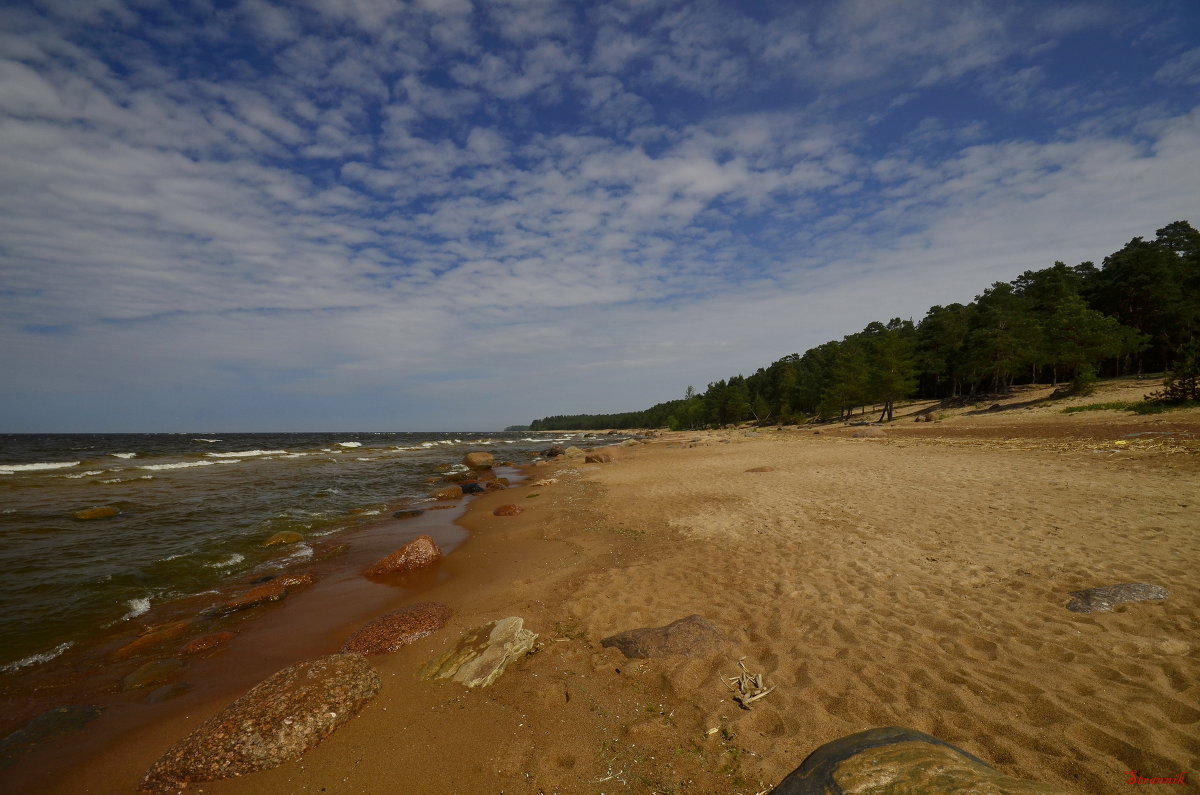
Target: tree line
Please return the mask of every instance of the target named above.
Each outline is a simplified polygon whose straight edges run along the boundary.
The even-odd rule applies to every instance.
[[[1157,372],[1196,361],[1200,323],[1200,233],[1186,221],[1176,221],[1158,230],[1153,241],[1137,237],[1105,259],[1099,269],[1091,261],[1070,267],[1059,261],[1039,271],[1028,270],[1010,282],[995,282],[971,303],[931,307],[920,321],[896,319],[870,323],[861,331],[785,357],[749,376],[740,375],[710,383],[702,394],[689,385],[683,397],[640,411],[611,414],[556,415],[532,421],[531,430],[663,427],[687,429],[750,421],[784,423],[846,418],[866,406],[880,407],[880,418],[892,419],[896,401],[917,397],[928,399],[974,398],[984,394],[1002,394],[1019,383],[1062,383],[1079,392],[1097,377]]]

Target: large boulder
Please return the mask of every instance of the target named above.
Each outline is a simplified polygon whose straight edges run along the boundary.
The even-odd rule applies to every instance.
[[[155,792],[175,791],[191,782],[219,780],[275,767],[286,761],[298,758],[355,715],[381,688],[380,678],[363,656],[356,654],[336,654],[302,662],[274,674],[207,721],[165,753],[150,768],[140,783],[140,789]]]
[[[537,635],[523,628],[523,619],[514,616],[486,624],[463,635],[456,646],[432,659],[418,673],[422,679],[451,679],[468,687],[485,687],[491,684],[502,674],[509,664],[523,657],[533,650]]]
[[[626,631],[601,639],[601,646],[616,648],[628,658],[648,658],[675,655],[691,657],[702,657],[727,649],[729,641],[715,626],[701,616],[694,614],[664,626],[640,628]]]
[[[1116,585],[1106,586],[1072,592],[1068,594],[1073,598],[1066,604],[1069,611],[1082,613],[1099,612],[1110,612],[1116,604],[1139,601],[1167,599],[1169,593],[1166,588],[1146,583],[1125,583]]]
[[[542,457],[551,458],[566,455],[566,450],[560,446],[555,445],[541,452]]]
[[[820,747],[806,758],[801,765],[771,791],[772,795],[824,795],[831,793],[862,795],[869,793],[991,793],[995,795],[1047,795],[1062,791],[1045,785],[1004,775],[969,753],[918,731],[894,727],[886,727],[869,730],[835,740]]]
[[[376,618],[357,630],[346,642],[340,650],[344,653],[371,655],[393,652],[442,628],[452,615],[451,608],[439,603],[429,602],[415,604]]]
[[[366,569],[364,573],[368,576],[380,576],[411,571],[423,568],[439,561],[442,557],[442,552],[430,535],[422,535]]]
[[[465,455],[462,462],[468,468],[474,470],[491,469],[495,464],[495,458],[491,453],[481,452],[470,452]]]

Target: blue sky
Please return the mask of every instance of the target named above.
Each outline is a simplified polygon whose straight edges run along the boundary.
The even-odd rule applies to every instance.
[[[493,429],[550,414],[637,410],[895,316],[920,318],[930,305],[969,300],[990,283],[1059,261],[1095,260],[1173,220],[1200,222],[1200,6],[1193,2],[727,2],[488,0],[228,0],[42,0],[0,10],[0,431],[343,430]]]

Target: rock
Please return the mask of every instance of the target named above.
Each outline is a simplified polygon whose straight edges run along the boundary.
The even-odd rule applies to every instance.
[[[771,472],[775,471],[775,468],[771,466],[759,466],[761,467],[756,467],[745,470],[745,472],[750,473],[762,473]]]
[[[585,457],[585,463],[611,463],[618,458],[614,449],[602,448],[588,452]]]
[[[277,578],[275,582],[281,584],[290,591],[311,585],[315,582],[314,575],[307,573],[302,574],[295,574],[285,575]]]
[[[439,603],[430,602],[415,604],[379,617],[369,622],[354,633],[342,647],[341,652],[371,655],[393,652],[404,646],[429,635],[445,626],[452,613],[451,608]]]
[[[851,434],[851,438],[886,438],[887,434],[882,428],[874,427],[869,427],[865,428],[862,428]]]
[[[453,472],[443,477],[443,481],[450,483],[461,483],[471,481],[477,479],[477,474],[472,471],[464,471],[460,472]]]
[[[462,492],[465,494],[474,494],[486,492],[486,486],[476,481],[477,482],[466,482],[461,485]]]
[[[436,500],[455,500],[463,497],[463,489],[457,485],[452,485],[434,492],[431,496]]]
[[[235,633],[226,631],[208,634],[192,640],[182,647],[181,652],[186,655],[193,655],[221,649],[235,637]]]
[[[1005,776],[968,752],[917,731],[895,727],[873,729],[844,737],[821,746],[804,760],[802,764],[771,791],[772,795],[824,795],[829,792],[850,795],[887,792],[922,793],[993,793],[997,795],[1047,795],[1063,791],[1039,783]]]
[[[287,596],[287,587],[276,579],[252,589],[237,597],[215,608],[215,615],[225,615],[235,612],[282,600]]]
[[[389,574],[411,571],[428,566],[440,560],[442,556],[441,550],[429,535],[423,535],[406,544],[387,557],[370,566],[364,573],[368,576],[381,576]]]
[[[462,463],[470,469],[474,470],[489,469],[495,465],[495,458],[491,453],[481,452],[469,452],[464,457]]]
[[[97,506],[78,511],[73,514],[74,518],[78,520],[94,520],[110,518],[120,515],[121,510],[113,506]]]
[[[553,446],[541,452],[542,457],[552,458],[566,455],[566,450],[559,446]]]
[[[122,691],[129,691],[167,683],[179,675],[185,667],[185,663],[178,659],[149,661],[125,677],[122,683]]]
[[[114,652],[112,657],[116,660],[123,660],[174,639],[180,636],[192,622],[188,619],[161,625],[146,629],[139,637]]]
[[[392,517],[398,519],[414,518],[423,515],[426,511],[418,509],[406,509],[393,512]]]
[[[585,455],[584,451],[578,447],[574,446],[569,446],[564,452],[564,457],[572,458],[581,457]]]
[[[694,614],[661,627],[649,627],[630,630],[602,639],[601,646],[616,648],[628,658],[648,658],[675,655],[694,657],[706,656],[725,649],[730,643],[713,625],[701,616]]]
[[[497,478],[486,483],[486,491],[491,492],[503,490],[509,487],[509,482],[507,478]]]
[[[349,549],[349,544],[343,543],[335,543],[324,542],[312,545],[313,553],[312,559],[314,562],[326,560],[345,554]]]
[[[281,531],[273,535],[262,544],[263,547],[269,547],[279,545],[286,545],[300,542],[304,539],[302,535],[293,531]]]
[[[11,764],[16,757],[43,742],[80,729],[100,716],[104,708],[93,705],[70,705],[53,708],[33,718],[5,737],[0,742],[0,767],[5,767]]]
[[[207,721],[165,753],[151,766],[140,783],[140,789],[156,792],[173,791],[191,782],[218,780],[271,768],[303,755],[353,716],[378,693],[382,682],[363,656],[356,654],[336,654],[299,663],[274,674]]]
[[[419,675],[422,679],[451,679],[468,687],[485,687],[493,683],[504,671],[508,665],[533,650],[537,635],[523,628],[523,619],[514,616],[486,624],[463,635],[456,646],[431,660],[420,670]]]
[[[524,511],[520,506],[509,504],[498,506],[493,512],[493,515],[498,516],[515,516],[520,514]]]
[[[1166,589],[1160,586],[1144,583],[1126,583],[1094,588],[1068,593],[1072,598],[1067,605],[1068,610],[1079,613],[1102,612],[1110,612],[1115,604],[1129,602],[1166,599],[1170,593]]]

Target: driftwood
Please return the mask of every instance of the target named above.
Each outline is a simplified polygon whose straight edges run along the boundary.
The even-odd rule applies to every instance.
[[[744,709],[750,710],[752,703],[764,697],[774,690],[778,686],[765,687],[762,674],[750,674],[744,664],[745,656],[736,662],[741,669],[739,676],[727,677],[726,685],[734,694],[732,699]]]

